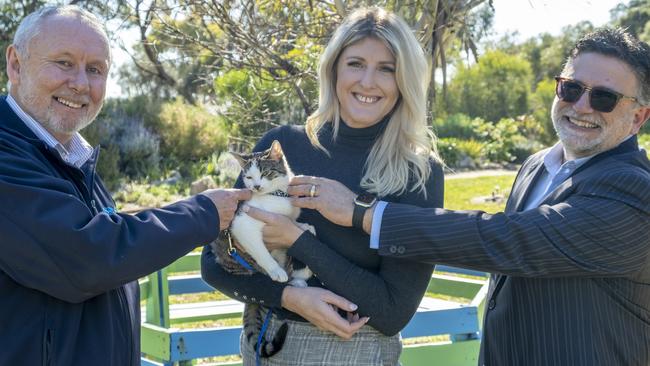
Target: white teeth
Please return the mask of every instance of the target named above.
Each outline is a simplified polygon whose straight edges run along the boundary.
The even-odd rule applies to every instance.
[[[57,97],[56,100],[61,103],[69,107],[77,109],[82,107],[82,104],[79,104]]]
[[[568,118],[570,122],[580,127],[594,129],[600,127],[596,124],[584,121],[581,121],[570,118]]]
[[[372,103],[376,102],[379,98],[380,97],[366,97],[358,94],[354,94],[355,98],[360,101],[360,102],[369,104]]]

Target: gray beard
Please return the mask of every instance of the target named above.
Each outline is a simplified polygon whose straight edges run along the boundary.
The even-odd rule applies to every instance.
[[[53,112],[51,106],[49,106],[43,118],[40,118],[36,121],[43,126],[50,134],[58,134],[73,135],[89,125],[95,118],[101,109],[101,107],[98,109],[94,116],[85,116],[74,123],[57,118],[52,118]],[[18,93],[20,98],[25,104],[25,106],[36,105],[38,100],[38,97],[32,93],[28,93],[19,91]],[[31,116],[36,120],[35,116]]]

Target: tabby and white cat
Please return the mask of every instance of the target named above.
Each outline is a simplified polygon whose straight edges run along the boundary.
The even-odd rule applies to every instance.
[[[252,197],[246,204],[271,212],[284,215],[295,221],[300,213],[300,209],[292,205],[287,193],[288,184],[293,175],[286,161],[280,143],[275,139],[269,149],[258,153],[246,154],[232,153],[242,167],[243,184],[253,192]],[[239,209],[230,225],[230,233],[246,253],[239,253],[244,260],[258,271],[269,275],[274,281],[285,282],[291,277],[290,284],[297,287],[307,287],[306,280],[313,276],[311,271],[307,266],[298,270],[295,261],[289,261],[285,250],[268,251],[263,241],[262,231],[264,223],[252,218]],[[223,233],[211,245],[216,260],[226,271],[237,274],[253,274],[229,255],[230,244],[227,235]],[[258,304],[247,304],[243,315],[244,321],[244,333],[249,343],[257,349],[257,338],[262,323]],[[284,341],[287,329],[285,323],[272,339],[263,339],[261,350],[261,357],[268,357],[278,352]],[[314,233],[313,226],[302,223],[295,223],[301,227]]]
[[[288,197],[287,190],[289,182],[293,175],[285,159],[280,143],[275,139],[269,149],[259,153],[245,154],[232,153],[241,165],[244,185],[253,191],[252,197],[246,204],[270,212],[284,215],[295,221],[300,214],[300,208],[293,206]],[[291,274],[291,285],[299,287],[306,287],[306,281],[313,273],[306,267],[299,270],[293,270],[288,264],[286,249],[277,249],[269,252],[263,242],[262,230],[265,224],[249,216],[241,210],[238,210],[230,225],[230,232],[239,245],[269,277],[278,282],[286,282],[288,278],[287,269]],[[313,232],[313,226],[297,223],[296,224]],[[225,252],[219,253],[217,247],[215,253],[218,260]]]

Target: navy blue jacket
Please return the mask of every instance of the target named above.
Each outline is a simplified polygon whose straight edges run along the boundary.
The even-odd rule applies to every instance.
[[[218,233],[219,220],[216,208],[207,197],[199,196],[158,209],[147,210],[135,215],[112,213],[105,207],[115,207],[112,199],[95,172],[98,149],[81,170],[67,165],[56,151],[37,138],[11,110],[4,97],[0,97],[0,345],[0,365],[94,365],[136,366],[140,364],[140,309],[137,279],[169,264],[189,251],[214,239]]]

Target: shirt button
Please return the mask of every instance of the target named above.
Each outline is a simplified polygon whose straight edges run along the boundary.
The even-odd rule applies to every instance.
[[[392,254],[395,254],[397,251],[397,247],[395,245],[391,245],[389,248],[389,252]]]
[[[404,254],[405,251],[405,247],[403,246],[399,246],[397,249],[397,253],[400,254]]]
[[[493,299],[491,300],[490,300],[488,304],[488,308],[489,310],[493,310],[495,308],[496,304],[495,300]]]

